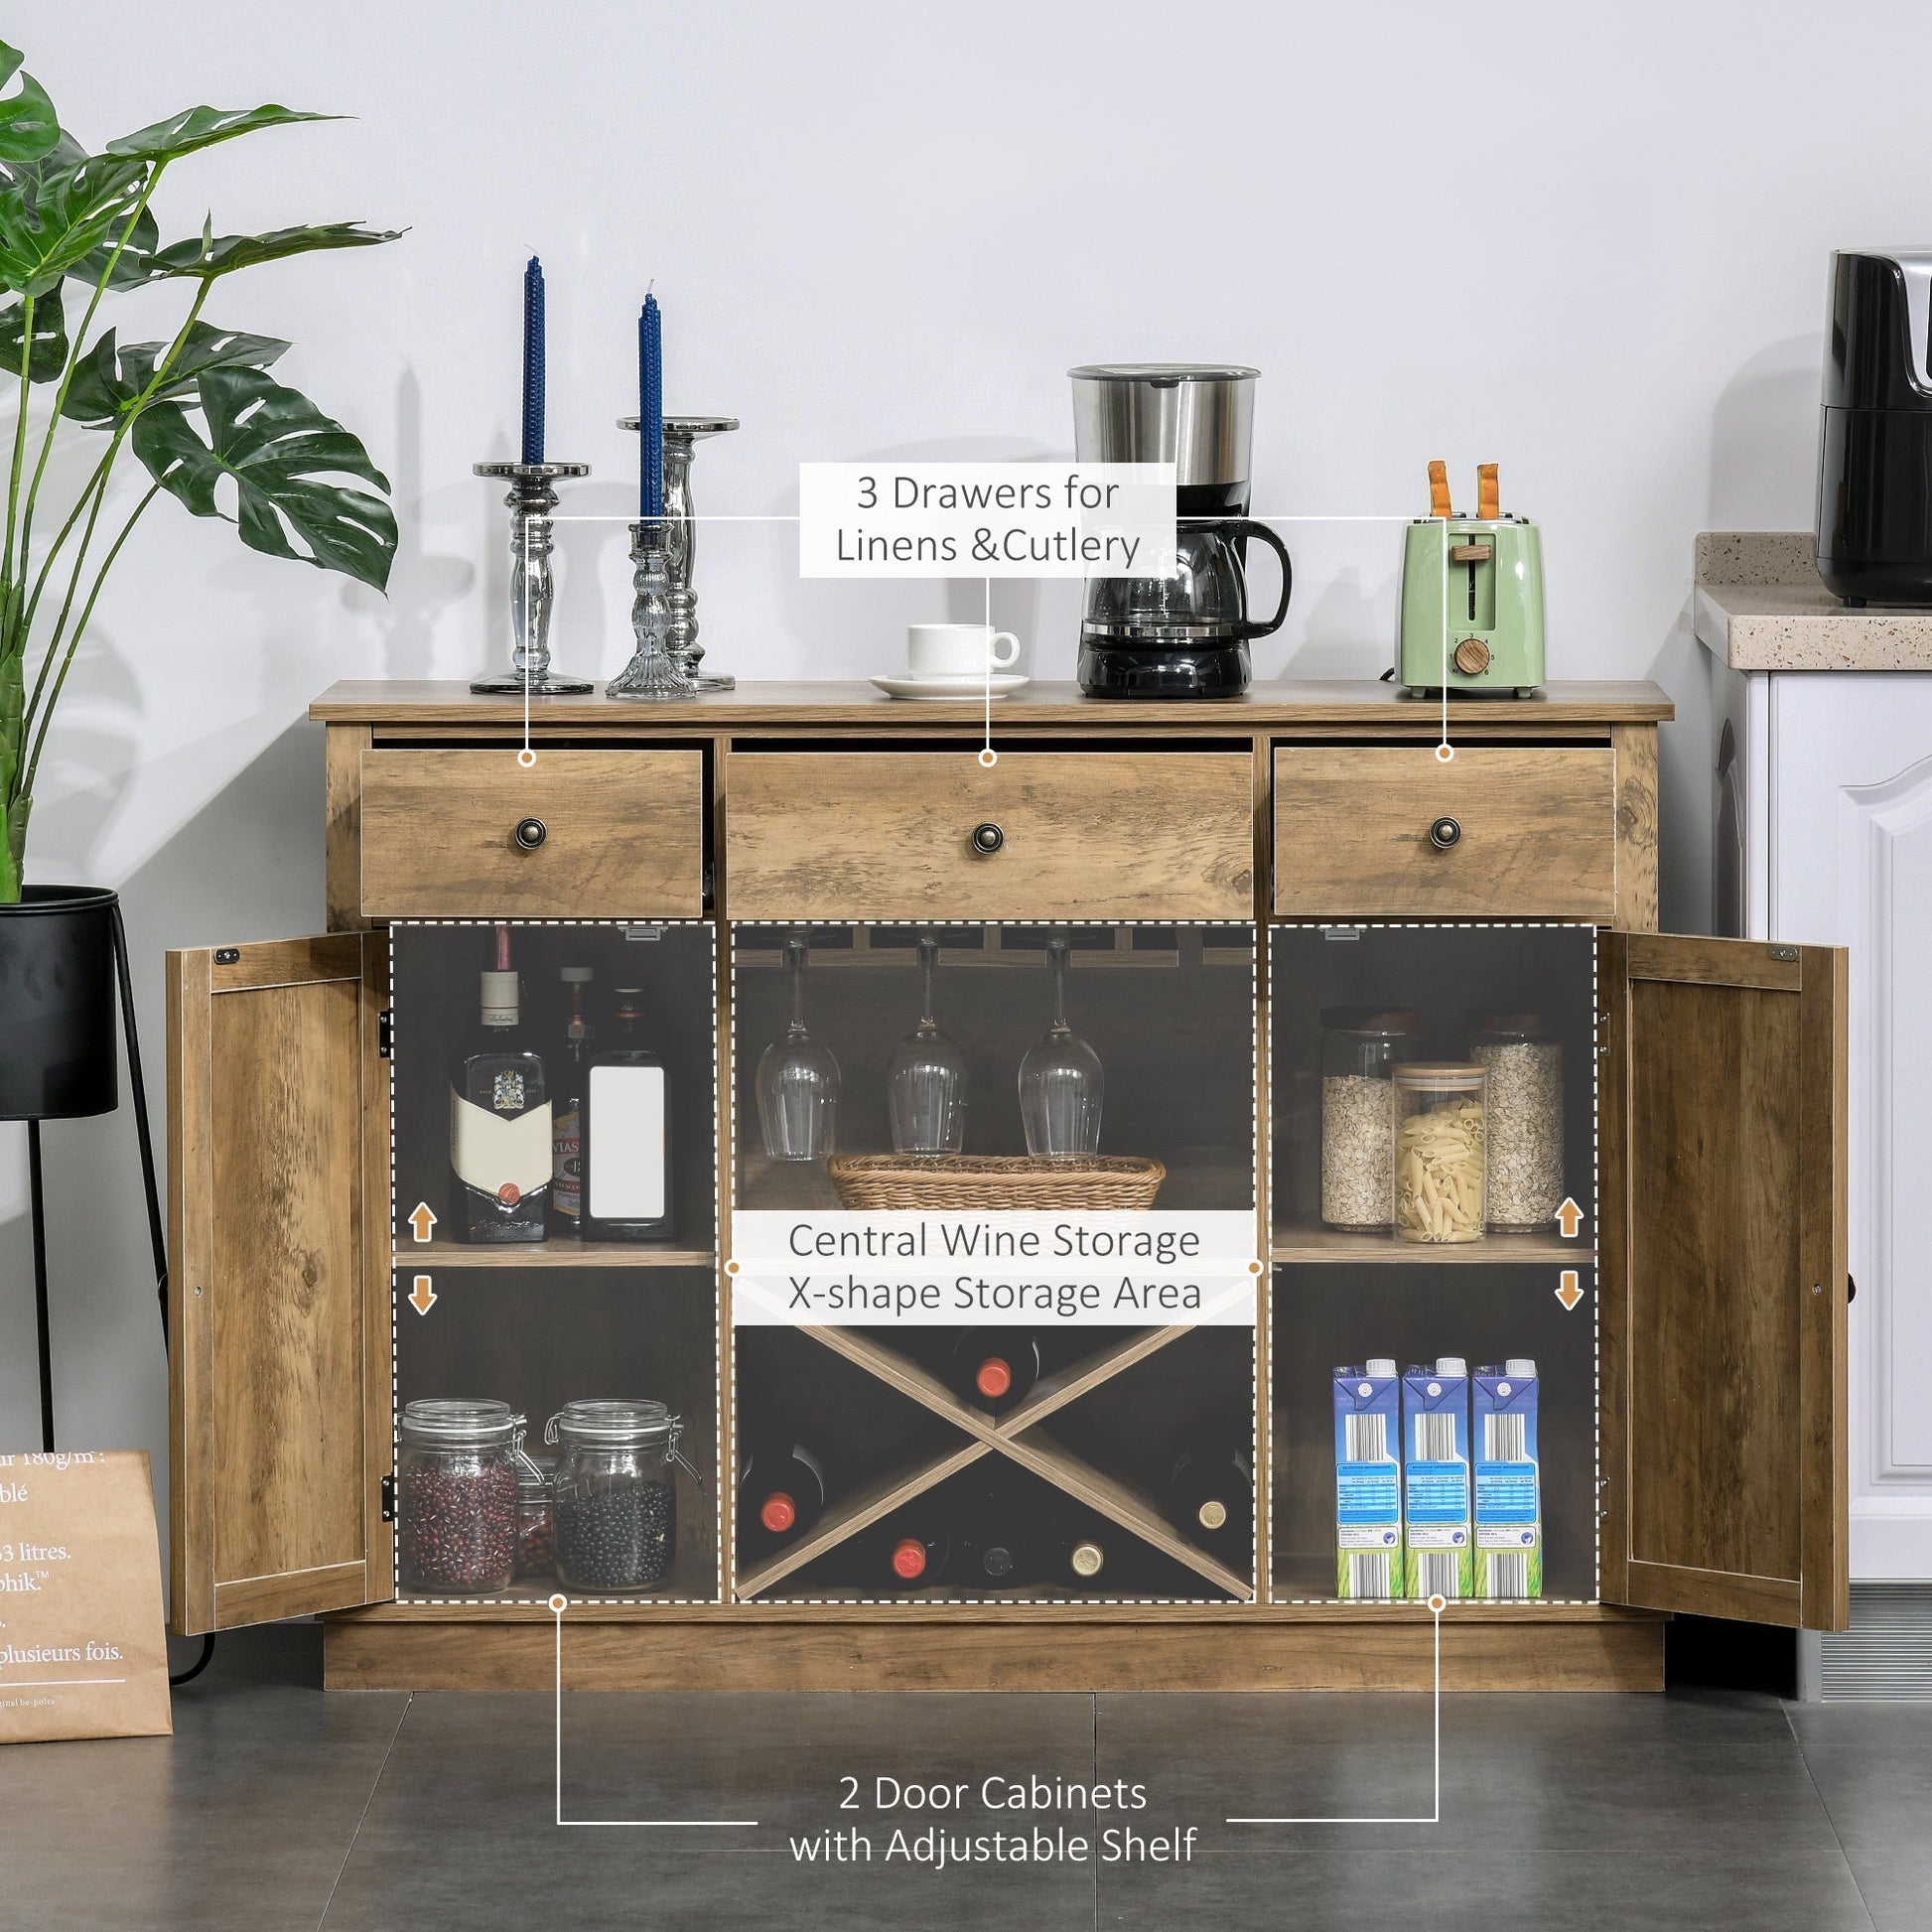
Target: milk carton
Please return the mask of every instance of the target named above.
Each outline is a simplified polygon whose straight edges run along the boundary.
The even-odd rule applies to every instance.
[[[1500,1366],[1478,1366],[1473,1383],[1474,1492],[1474,1595],[1488,1599],[1541,1597],[1544,1587],[1543,1536],[1540,1512],[1540,1460],[1538,1445],[1539,1385],[1535,1360],[1513,1357]]]
[[[1471,1502],[1469,1444],[1469,1383],[1465,1359],[1443,1356],[1432,1368],[1416,1366],[1407,1370],[1402,1387],[1404,1450],[1405,1595],[1422,1600],[1438,1594],[1452,1600],[1472,1594]]]
[[[1337,1367],[1333,1380],[1336,1492],[1337,1595],[1342,1598],[1389,1598],[1401,1596],[1400,1382],[1393,1358],[1371,1358],[1363,1367]]]

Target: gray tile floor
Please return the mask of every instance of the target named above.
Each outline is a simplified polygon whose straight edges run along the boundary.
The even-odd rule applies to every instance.
[[[1796,1707],[1752,1696],[1447,1698],[1442,1709],[1442,1823],[1228,1825],[1233,1816],[1411,1819],[1432,1809],[1432,1703],[1415,1697],[583,1695],[565,1699],[564,1815],[578,1820],[757,1819],[757,1828],[556,1826],[553,1703],[541,1695],[320,1694],[318,1632],[292,1626],[226,1638],[207,1677],[177,1695],[175,1738],[18,1747],[0,1753],[0,1926],[79,1932],[601,1932],[621,1927],[1057,1928],[1138,1927],[1457,1928],[1922,1928],[1932,1923],[1932,1706]],[[1198,1832],[1186,1862],[978,1864],[939,1870],[886,1858],[896,1827],[912,1839],[937,1824],[945,1835],[1059,1828],[1098,1844],[1104,1831]],[[877,1780],[980,1787],[987,1778],[1146,1785],[1141,1812],[876,1811]],[[844,1826],[871,1839],[872,1862],[799,1862],[791,1847]],[[860,1780],[861,1810],[840,1810],[845,1776]]]

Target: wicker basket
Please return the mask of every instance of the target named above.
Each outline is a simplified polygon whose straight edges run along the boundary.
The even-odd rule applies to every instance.
[[[1166,1166],[1157,1160],[1128,1157],[1047,1158],[878,1154],[832,1157],[827,1169],[843,1207],[854,1210],[938,1212],[1013,1209],[1048,1210],[1149,1210],[1166,1175]]]

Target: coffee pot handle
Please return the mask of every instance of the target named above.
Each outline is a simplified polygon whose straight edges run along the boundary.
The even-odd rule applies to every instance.
[[[1292,565],[1283,541],[1268,524],[1251,518],[1234,518],[1215,527],[1230,537],[1256,536],[1273,550],[1279,560],[1282,581],[1279,603],[1271,618],[1264,622],[1245,618],[1239,634],[1245,639],[1268,635],[1278,629],[1285,621],[1292,593]]]

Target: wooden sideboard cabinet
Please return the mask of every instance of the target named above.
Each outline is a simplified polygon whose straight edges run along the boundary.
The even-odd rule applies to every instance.
[[[1421,1601],[1337,1598],[1332,1373],[1372,1355],[1539,1362],[1544,1570],[1538,1594],[1451,1601],[1441,1617],[1442,1678],[1451,1687],[1658,1688],[1670,1611],[1836,1628],[1846,1621],[1845,954],[1656,933],[1657,733],[1672,708],[1651,685],[1555,685],[1532,701],[1452,702],[1448,719],[1382,685],[1293,683],[1220,704],[1100,704],[1041,683],[994,708],[991,747],[977,706],[894,704],[857,685],[754,685],[685,705],[548,700],[525,735],[520,707],[444,684],[342,684],[326,694],[328,932],[169,955],[174,1628],[185,1633],[325,1611],[331,1685],[547,1687],[556,1663],[553,1584],[528,1580],[488,1598],[407,1589],[398,1567],[396,1404],[422,1394],[499,1397],[541,1426],[569,1395],[652,1394],[678,1409],[703,1484],[680,1482],[674,1562],[653,1592],[574,1595],[560,1639],[572,1686],[832,1688],[1419,1688],[1432,1682],[1436,1619]],[[786,934],[808,938],[810,1017],[844,1069],[840,1153],[884,1149],[886,1057],[916,1017],[919,939],[936,939],[942,1019],[972,1062],[967,1153],[1018,1150],[1014,1066],[1045,1021],[1047,937],[1066,940],[1068,1005],[1109,1072],[1102,1150],[1162,1161],[1160,1205],[1253,1217],[1256,1324],[1046,1331],[1040,1379],[1005,1414],[963,1400],[922,1330],[734,1324],[734,1213],[836,1204],[823,1165],[767,1160],[752,1095],[759,1052],[784,1030]],[[509,924],[532,1002],[581,954],[607,989],[639,985],[674,1102],[673,1237],[476,1246],[451,1238],[447,1077],[492,923]],[[1416,1010],[1419,1049],[1456,1057],[1484,1010],[1528,1011],[1562,1061],[1560,1161],[1573,1215],[1449,1247],[1323,1221],[1322,1015],[1365,1003]],[[879,1538],[969,1484],[1038,1521],[1069,1510],[1115,1554],[1100,1579],[898,1586],[879,1565]],[[735,1519],[734,1456],[782,1411],[784,1428],[829,1447],[826,1505],[806,1534],[776,1548]],[[1209,1429],[1232,1433],[1253,1462],[1253,1539],[1215,1541],[1163,1502],[1172,1461]]]

